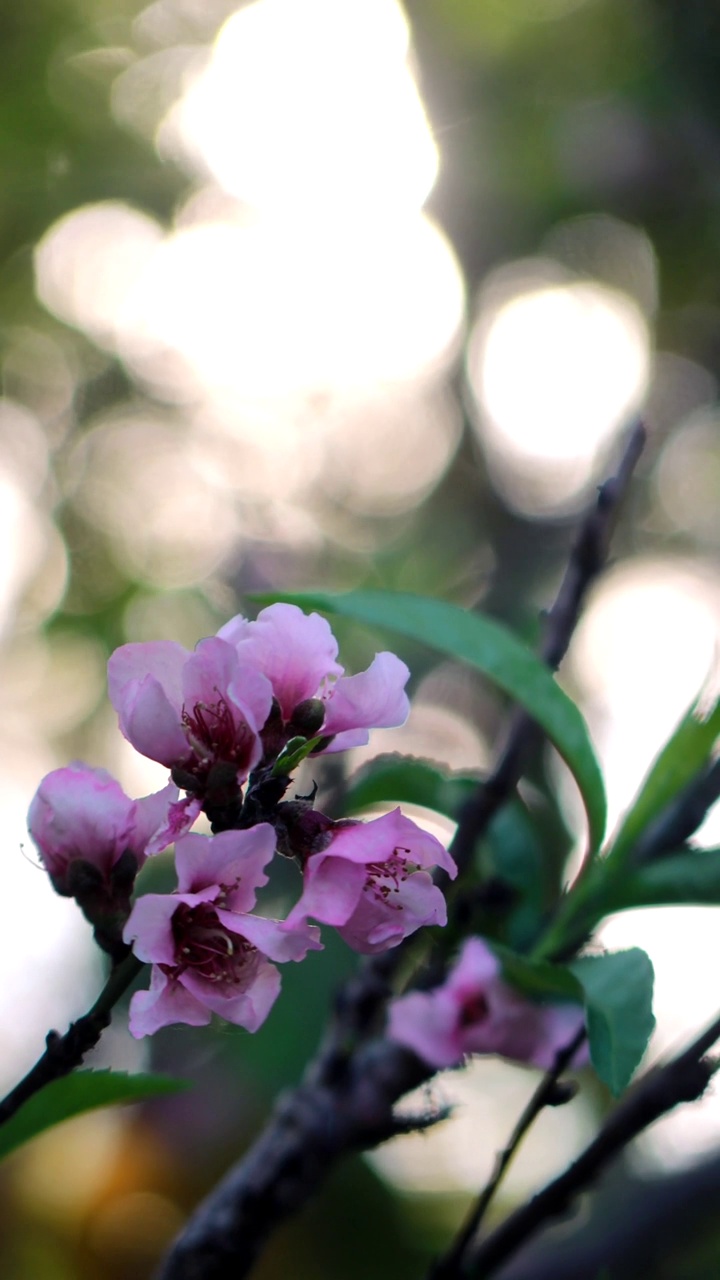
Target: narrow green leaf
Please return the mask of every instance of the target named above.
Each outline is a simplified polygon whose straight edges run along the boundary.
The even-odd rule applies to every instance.
[[[481,780],[469,775],[448,775],[428,761],[396,754],[378,756],[362,768],[350,779],[343,803],[344,811],[350,813],[378,804],[393,802],[419,805],[456,820],[463,802],[472,795]]]
[[[31,1139],[48,1129],[70,1118],[107,1105],[136,1102],[152,1097],[168,1095],[191,1087],[190,1082],[166,1076],[147,1074],[128,1075],[122,1072],[83,1070],[74,1072],[49,1084],[25,1102],[7,1122],[0,1126],[0,1160]]]
[[[282,598],[305,608],[319,609],[401,634],[456,659],[469,663],[526,710],[542,728],[572,772],[581,793],[587,813],[592,851],[598,850],[603,837],[606,819],[606,803],[602,778],[584,721],[577,707],[563,691],[543,663],[500,622],[440,600],[407,594],[363,590],[340,595],[320,593],[291,594]],[[259,597],[264,601],[280,598],[274,595]]]
[[[655,1024],[652,1007],[654,973],[650,958],[639,947],[625,951],[598,956],[582,957],[568,966],[584,991],[591,1059],[597,1073],[616,1097],[627,1087],[642,1058]]]
[[[279,754],[272,770],[273,776],[279,776],[291,773],[309,756],[321,740],[319,736],[309,739],[299,735],[291,739]]]
[[[482,877],[501,882],[511,888],[514,899],[504,922],[495,910],[495,927],[490,930],[493,935],[499,928],[504,941],[512,948],[524,954],[532,948],[541,932],[549,902],[549,888],[548,865],[534,816],[523,801],[517,795],[496,813],[489,826],[482,844],[480,867]]]
[[[692,779],[709,759],[720,733],[720,698],[704,716],[698,712],[698,699],[693,703],[652,765],[630,810],[626,815],[607,855],[615,863],[631,850],[642,833]]]
[[[488,945],[501,963],[503,975],[509,983],[532,999],[554,1001],[565,1000],[583,1001],[583,989],[574,974],[572,967],[557,965],[516,953],[493,940],[487,939]]]
[[[639,868],[625,868],[619,875],[608,878],[607,910],[620,910],[641,906],[685,904],[712,906],[720,906],[720,848],[704,850],[686,850],[668,855]]]

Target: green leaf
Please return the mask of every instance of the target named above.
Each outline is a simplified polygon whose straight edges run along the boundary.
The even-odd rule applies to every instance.
[[[616,862],[631,850],[645,829],[690,782],[710,757],[720,732],[720,699],[716,702],[705,716],[699,714],[696,699],[652,765],[630,810],[626,815],[607,855],[607,859]]]
[[[320,735],[309,740],[299,735],[290,740],[285,746],[276,759],[272,772],[273,776],[279,776],[293,772],[303,760],[307,758],[321,741]]]
[[[406,594],[363,590],[340,595],[320,593],[295,593],[281,597],[306,609],[312,608],[338,614],[368,625],[387,629],[422,643],[450,657],[469,663],[526,710],[542,728],[570,769],[580,790],[587,813],[592,851],[597,851],[602,841],[606,820],[606,803],[602,777],[584,721],[577,707],[563,691],[543,663],[506,628],[495,620],[441,600]],[[281,598],[275,595],[255,597],[267,601]]]
[[[191,1087],[190,1082],[166,1076],[147,1074],[128,1075],[122,1072],[83,1070],[74,1072],[50,1083],[26,1101],[10,1119],[0,1126],[0,1159],[4,1158],[21,1145],[48,1129],[70,1118],[107,1105],[136,1102],[152,1097],[168,1095]]]
[[[510,984],[534,1000],[573,1000],[581,1003],[583,999],[583,990],[571,967],[557,965],[541,960],[535,960],[512,951],[493,940],[487,939],[489,946],[500,962],[503,975]]]
[[[397,754],[388,754],[377,757],[362,768],[350,779],[343,803],[344,811],[350,813],[379,804],[391,802],[416,804],[456,820],[462,803],[471,796],[479,784],[480,779],[469,775],[447,775],[430,762]]]
[[[483,878],[502,882],[512,889],[515,900],[503,925],[501,920],[503,938],[513,949],[524,953],[532,947],[541,932],[550,897],[548,865],[534,816],[520,797],[516,796],[496,813],[489,826],[482,844],[480,867]]]
[[[608,883],[607,910],[620,910],[641,906],[684,904],[712,906],[720,905],[720,848],[704,850],[689,849],[668,855],[639,868],[625,868],[619,875],[610,877]]]
[[[648,955],[638,947],[625,951],[598,956],[582,957],[568,966],[584,991],[591,1059],[596,1072],[616,1097],[627,1087],[643,1055],[656,1022],[652,1012],[653,968]]]

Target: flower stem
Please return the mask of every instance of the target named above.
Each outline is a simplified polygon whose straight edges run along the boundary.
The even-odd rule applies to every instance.
[[[89,1011],[70,1026],[64,1036],[53,1030],[47,1034],[45,1051],[31,1069],[0,1103],[0,1125],[7,1121],[28,1099],[52,1081],[61,1078],[80,1065],[85,1055],[98,1043],[103,1032],[110,1023],[112,1009],[144,967],[144,963],[130,953],[123,961],[114,966],[100,995]]]

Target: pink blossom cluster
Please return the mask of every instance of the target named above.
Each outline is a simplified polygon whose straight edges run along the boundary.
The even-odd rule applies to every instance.
[[[424,1061],[437,1069],[458,1066],[468,1055],[493,1054],[548,1070],[553,1067],[558,1053],[572,1043],[584,1024],[583,1010],[576,1004],[539,1004],[530,1001],[503,980],[499,961],[482,938],[472,936],[464,943],[459,956],[443,984],[429,991],[413,991],[394,1000],[390,1005],[388,1032],[389,1037],[411,1049]],[[589,1057],[585,1043],[573,1057],[573,1066],[585,1065]]]
[[[315,921],[336,927],[350,946],[366,954],[391,948],[422,926],[447,922],[445,899],[429,873],[436,866],[455,876],[455,864],[441,843],[397,810],[369,822],[333,821],[313,808],[313,796],[283,801],[294,765],[304,756],[342,750],[367,742],[369,728],[400,725],[408,715],[407,668],[393,653],[379,653],[365,672],[347,677],[337,661],[338,647],[327,621],[287,603],[265,608],[254,622],[238,616],[191,652],[171,641],[126,644],[109,659],[109,691],[124,735],[138,751],[170,769],[168,786],[151,796],[133,802],[107,772],[77,763],[45,777],[30,806],[28,826],[56,891],[75,898],[94,927],[97,940],[117,960],[131,947],[138,958],[152,965],[150,990],[137,992],[131,1000],[130,1029],[138,1038],[171,1023],[205,1024],[214,1013],[253,1032],[264,1021],[280,990],[279,962],[298,961],[321,945]],[[285,920],[271,920],[252,911],[275,852],[295,858],[304,876],[301,895]],[[174,843],[177,886],[171,893],[149,893],[130,902],[135,876],[146,860]],[[211,821],[212,837],[190,831],[201,812]]]

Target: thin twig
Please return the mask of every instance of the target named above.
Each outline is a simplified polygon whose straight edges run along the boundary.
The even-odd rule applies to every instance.
[[[464,1274],[474,1280],[484,1280],[492,1275],[538,1231],[554,1218],[565,1213],[580,1193],[588,1188],[605,1167],[640,1133],[677,1105],[700,1099],[718,1066],[717,1062],[704,1056],[720,1037],[720,1016],[686,1048],[687,1049],[664,1064],[654,1068],[638,1081],[608,1118],[594,1139],[566,1171],[525,1204],[509,1215],[500,1226],[479,1245],[470,1258]]]
[[[587,1035],[584,1025],[568,1045],[557,1053],[553,1067],[545,1074],[522,1113],[505,1148],[498,1155],[492,1175],[472,1208],[449,1250],[434,1264],[428,1280],[459,1280],[463,1271],[464,1261],[483,1221],[489,1207],[525,1135],[546,1106],[555,1104],[558,1082],[562,1074],[572,1061]]]
[[[69,1073],[81,1064],[84,1057],[98,1043],[103,1032],[110,1023],[112,1009],[145,965],[130,953],[121,963],[114,967],[98,999],[89,1011],[72,1024],[64,1035],[52,1030],[47,1034],[45,1051],[21,1081],[0,1102],[0,1125],[10,1119],[23,1103],[49,1083]]]
[[[395,1132],[392,1108],[400,1097],[434,1074],[413,1055],[389,1041],[367,1039],[377,1027],[397,973],[406,962],[408,948],[402,944],[391,951],[370,958],[338,993],[333,1015],[317,1055],[309,1065],[302,1085],[280,1101],[260,1138],[197,1209],[159,1268],[157,1280],[239,1280],[246,1275],[271,1232],[310,1198],[326,1178],[336,1160],[349,1151],[366,1149]],[[565,653],[588,589],[604,565],[615,518],[646,438],[640,422],[631,431],[616,475],[604,484],[581,526],[556,602],[546,618],[543,658],[554,668]],[[536,727],[524,714],[515,714],[495,771],[460,813],[456,835],[450,847],[462,875],[471,862],[476,843],[502,805],[512,797],[522,772],[528,738]]]
[[[600,486],[596,500],[580,525],[555,602],[546,615],[541,656],[552,671],[557,669],[566,653],[590,587],[604,567],[618,512],[624,499],[646,440],[646,429],[639,420],[630,430],[617,472]],[[512,795],[520,778],[528,754],[541,732],[525,711],[517,710],[510,719],[503,748],[493,772],[461,812],[458,830],[451,846],[453,857],[461,870],[471,862],[478,838],[483,835],[497,812]]]

